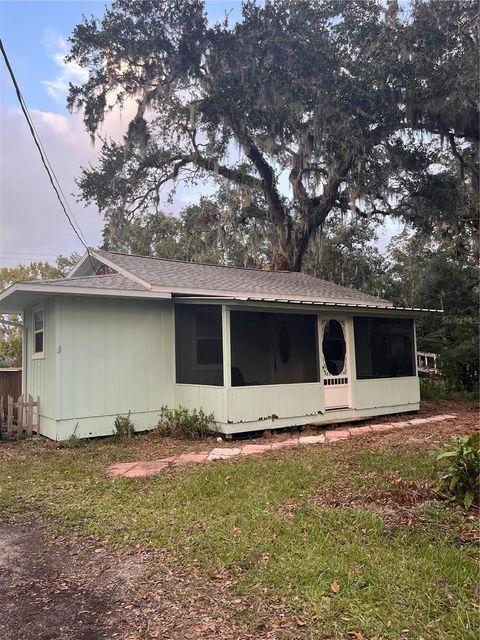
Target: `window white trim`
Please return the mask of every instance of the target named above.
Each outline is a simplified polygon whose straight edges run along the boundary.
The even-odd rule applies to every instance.
[[[40,304],[32,309],[32,359],[36,360],[45,358],[45,311],[44,304]],[[42,329],[35,329],[35,317],[38,312],[42,312]],[[42,351],[36,351],[36,335],[42,332]]]

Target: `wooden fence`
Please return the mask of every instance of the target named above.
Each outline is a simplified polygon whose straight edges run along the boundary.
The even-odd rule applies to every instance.
[[[4,396],[5,398],[9,395],[14,398],[18,398],[22,392],[22,368],[0,368],[0,397]]]
[[[19,397],[17,402],[14,402],[14,398],[9,395],[0,397],[0,434],[1,438],[10,438],[26,436],[31,436],[33,432],[38,433],[39,429],[39,396],[35,401],[31,394],[25,400],[23,396]]]

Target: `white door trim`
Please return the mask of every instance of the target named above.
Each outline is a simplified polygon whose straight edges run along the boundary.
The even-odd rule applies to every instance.
[[[350,408],[351,403],[351,380],[350,353],[348,335],[348,326],[347,319],[342,316],[322,316],[320,323],[321,332],[320,337],[320,345],[322,378],[324,386],[325,404],[325,410],[334,410]],[[338,321],[342,329],[345,346],[345,356],[342,371],[337,374],[332,374],[327,367],[323,351],[323,345],[324,333],[327,323],[332,320]]]

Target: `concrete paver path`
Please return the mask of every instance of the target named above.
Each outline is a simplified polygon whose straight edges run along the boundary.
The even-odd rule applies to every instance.
[[[166,469],[180,467],[192,463],[208,463],[220,460],[228,460],[240,456],[258,455],[265,452],[305,445],[334,443],[362,434],[389,431],[400,429],[413,425],[417,425],[454,419],[456,415],[445,414],[424,418],[415,418],[410,420],[388,423],[370,424],[340,429],[332,429],[318,435],[297,436],[270,444],[247,443],[236,447],[218,447],[208,451],[186,453],[176,456],[172,456],[154,461],[139,461],[113,464],[107,470],[107,475],[112,478],[119,477],[130,478],[151,476],[160,473]]]

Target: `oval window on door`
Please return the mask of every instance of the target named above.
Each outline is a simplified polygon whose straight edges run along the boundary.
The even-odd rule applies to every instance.
[[[344,368],[345,362],[346,345],[342,325],[336,320],[330,320],[324,325],[323,341],[322,346],[325,365],[329,373],[334,376],[341,374]]]

